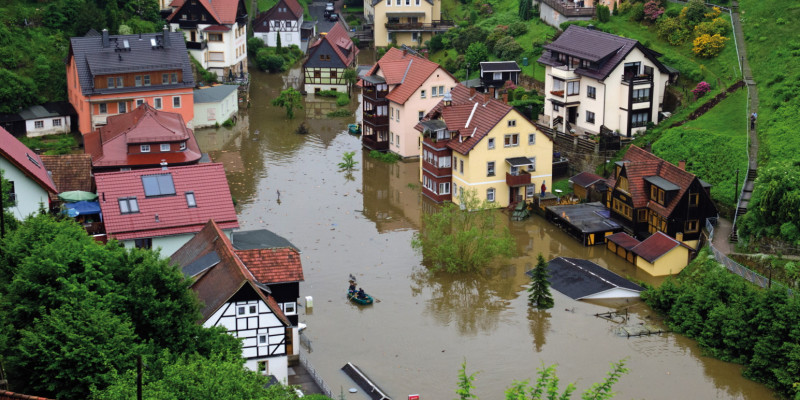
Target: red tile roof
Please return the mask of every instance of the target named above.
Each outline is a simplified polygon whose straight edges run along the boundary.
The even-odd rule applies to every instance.
[[[47,398],[29,395],[21,394],[3,390],[0,390],[0,400],[51,400]]]
[[[669,216],[689,188],[696,176],[632,144],[622,160],[627,161],[624,166],[629,186],[629,192],[633,200],[633,208],[649,207],[663,216]],[[678,194],[672,198],[669,203],[663,206],[649,200],[649,194],[646,190],[645,177],[658,176],[680,187]]]
[[[42,155],[41,158],[46,169],[55,183],[56,187],[60,193],[77,190],[90,192],[94,192],[91,171],[91,156],[88,154],[68,154],[66,155]],[[51,201],[58,200],[57,194],[51,192],[50,197]]]
[[[278,10],[284,6],[288,9],[295,18],[299,20],[302,16],[304,12],[303,7],[295,0],[281,0],[268,10],[257,17],[255,22],[254,22],[253,26],[263,26],[263,19],[271,20],[271,16],[276,13],[278,13]],[[269,25],[267,23],[267,28]]]
[[[271,284],[304,281],[302,265],[299,252],[295,249],[291,248],[272,248],[269,249],[236,250],[236,253],[259,282],[266,284]]]
[[[452,75],[437,64],[424,58],[420,57],[396,48],[390,48],[387,52],[370,70],[366,75],[374,75],[380,70],[388,85],[398,85],[390,89],[390,93],[385,97],[389,100],[398,104],[404,104],[408,99],[434,72],[438,70],[452,77]]]
[[[233,24],[236,20],[237,10],[241,0],[215,0],[211,1],[205,0],[197,0],[211,15],[215,20],[217,22],[221,24]],[[174,12],[166,19],[171,22],[182,6],[185,4],[185,0],[175,0],[169,5],[174,8]]]
[[[96,174],[97,191],[107,233],[112,237],[122,240],[199,232],[209,219],[215,219],[222,229],[233,229],[239,226],[228,184],[222,164],[210,163],[179,167],[171,167],[166,170],[158,169],[147,169]],[[146,197],[142,181],[144,175],[171,174],[176,195]],[[139,209],[138,213],[121,214],[118,199],[136,197]],[[197,207],[188,207],[185,192],[193,192]]]
[[[222,23],[220,16],[216,12],[215,8],[210,4],[208,0],[197,0],[209,13],[216,23]],[[180,10],[181,7],[185,4],[186,0],[174,0],[170,5],[174,11],[170,16],[165,19],[170,23]]]
[[[627,250],[631,250],[639,244],[641,243],[640,241],[623,232],[619,232],[614,234],[607,236],[607,240],[608,240],[623,248]]]
[[[210,252],[215,252],[221,261],[196,280],[191,286],[205,306],[200,310],[204,321],[210,317],[246,285],[250,286],[281,321],[288,327],[291,323],[281,310],[277,303],[259,283],[237,255],[228,237],[222,230],[223,228],[212,220],[209,220],[198,233],[170,257],[170,261],[176,264],[182,268]]]
[[[678,241],[659,231],[658,231],[631,249],[635,254],[651,263],[653,263],[659,258],[674,248],[681,245]]]
[[[598,181],[604,180],[604,178],[600,176],[590,172],[582,172],[570,178],[570,180],[574,184],[579,186],[585,188],[590,186]]]
[[[0,156],[6,159],[43,188],[50,193],[58,193],[53,180],[48,173],[40,157],[34,152],[0,126]]]
[[[352,65],[359,50],[354,44],[347,32],[340,22],[336,22],[327,34],[323,35],[314,43],[310,47],[312,48],[308,51],[310,59],[313,54],[313,49],[320,45],[324,41],[328,42],[344,65],[348,66]]]
[[[170,165],[184,165],[198,162],[202,156],[200,149],[192,130],[187,128],[181,114],[157,110],[145,103],[130,112],[109,117],[106,125],[84,136],[85,152],[92,155],[92,165],[96,168],[131,167],[150,167],[159,165],[163,159]],[[128,145],[146,144],[157,145],[163,143],[177,143],[186,142],[186,149],[182,151],[158,152],[151,148],[151,153],[141,153],[129,154]]]

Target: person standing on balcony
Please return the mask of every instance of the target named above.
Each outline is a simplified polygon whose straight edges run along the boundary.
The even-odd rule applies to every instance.
[[[545,181],[543,181],[541,187],[541,193],[540,197],[544,197],[545,195],[546,190],[546,186]]]

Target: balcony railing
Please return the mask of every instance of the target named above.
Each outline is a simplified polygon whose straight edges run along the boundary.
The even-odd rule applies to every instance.
[[[639,75],[623,75],[622,79],[622,83],[630,85],[634,85],[638,84],[649,83],[653,81],[653,75],[647,75],[641,74]]]
[[[362,89],[362,93],[363,97],[374,100],[381,100],[385,99],[386,95],[388,94],[388,90],[378,90],[373,86],[364,86]]]
[[[208,47],[207,46],[207,42],[208,41],[204,40],[200,42],[195,42],[187,41],[186,44],[187,49],[192,50],[203,50]]]
[[[363,119],[364,123],[368,124],[374,127],[383,126],[389,126],[389,119],[388,115],[377,115],[373,113],[364,112]]]
[[[362,135],[362,144],[366,147],[373,150],[384,151],[389,150],[389,144],[388,140],[378,140],[377,134],[371,135]]]
[[[593,17],[596,12],[595,7],[576,7],[572,1],[556,0],[542,0],[542,2],[552,8],[564,17]]]
[[[433,32],[444,31],[454,27],[455,25],[453,20],[435,20],[430,23],[412,22],[394,22],[386,23],[385,25],[388,31],[410,31],[414,32],[423,31]]]
[[[526,171],[520,171],[517,175],[513,175],[510,173],[506,173],[506,179],[507,185],[511,187],[520,186],[526,186],[531,184],[531,175]]]
[[[447,144],[449,141],[449,139],[444,139],[438,140],[434,138],[428,137],[423,137],[423,142],[438,150],[444,150],[447,148]]]

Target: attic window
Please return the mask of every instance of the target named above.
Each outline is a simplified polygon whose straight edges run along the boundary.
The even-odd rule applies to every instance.
[[[142,181],[146,197],[158,196],[173,195],[176,193],[173,181],[171,174],[167,173],[168,174],[163,174],[142,176]]]
[[[29,154],[27,152],[26,155],[30,162],[34,164],[37,167],[41,168],[41,167],[38,161]]]
[[[134,196],[129,198],[118,198],[118,202],[120,209],[120,214],[138,213],[139,209],[137,200]]]
[[[192,208],[197,207],[197,205],[195,197],[193,192],[186,192],[185,195],[188,207]]]

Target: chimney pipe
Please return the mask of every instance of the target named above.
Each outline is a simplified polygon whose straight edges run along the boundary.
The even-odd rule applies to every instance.
[[[102,32],[102,47],[104,48],[108,48],[109,46],[109,33],[107,29],[103,29]]]
[[[685,160],[681,160],[681,162],[680,160],[678,166],[681,170],[685,170],[685,166],[686,162]]]
[[[502,99],[504,104],[508,104],[508,93],[503,93],[502,95]]]
[[[495,89],[496,88],[492,87],[489,90],[490,96],[491,98],[495,98]]]
[[[164,25],[163,28],[163,46],[166,48],[170,47],[169,34],[170,31],[167,25]]]
[[[470,97],[473,97],[475,95],[476,91],[477,90],[473,87],[472,87],[469,89]]]

